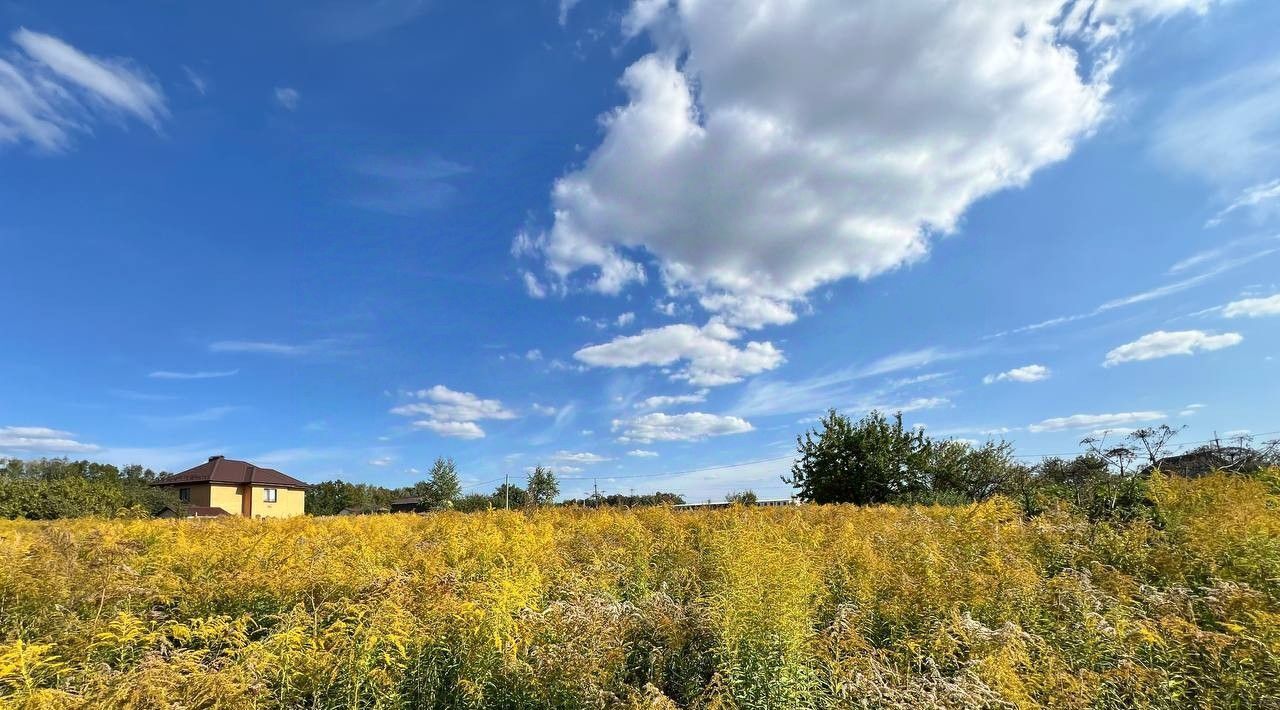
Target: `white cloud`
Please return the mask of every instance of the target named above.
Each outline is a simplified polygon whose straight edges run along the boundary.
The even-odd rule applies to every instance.
[[[612,430],[619,434],[618,441],[625,442],[649,443],[655,441],[697,441],[708,437],[744,433],[753,430],[752,424],[738,417],[695,412],[683,414],[671,415],[663,413],[651,413],[627,420],[612,420]]]
[[[624,19],[624,34],[650,30],[657,49],[629,66],[621,80],[629,101],[603,118],[606,135],[582,167],[557,180],[550,197],[555,220],[548,231],[531,241],[553,279],[610,294],[646,277],[641,259],[653,258],[669,290],[689,289],[730,324],[749,327],[788,322],[813,288],[848,277],[869,278],[924,257],[933,234],[952,232],[969,206],[986,195],[1026,183],[1039,168],[1065,158],[1102,120],[1116,53],[1097,44],[1082,63],[1073,39],[1101,43],[1139,21],[1208,6],[1203,0],[1109,3],[1060,0],[989,0],[978,13],[966,4],[905,0],[853,3],[843,0],[732,0],[725,2],[636,0]]]
[[[1265,213],[1273,201],[1280,200],[1280,179],[1277,179],[1248,187],[1234,200],[1205,223],[1206,228],[1215,227],[1222,223],[1227,216],[1239,210],[1247,210]]]
[[[581,0],[560,0],[558,20],[560,25],[563,26],[567,24],[568,16],[571,11]]]
[[[412,426],[432,431],[442,436],[465,439],[477,439],[485,437],[485,432],[475,422],[445,421],[430,419],[412,422]]]
[[[535,275],[528,271],[521,272],[523,283],[529,296],[538,299],[547,297],[547,288],[539,281]]]
[[[1107,353],[1104,365],[1108,367],[1131,361],[1143,361],[1177,355],[1191,355],[1197,352],[1214,351],[1239,344],[1244,339],[1238,333],[1227,333],[1215,335],[1196,330],[1170,332],[1158,331],[1143,336],[1137,340],[1120,346]]]
[[[1183,410],[1179,412],[1179,417],[1187,417],[1195,415],[1198,411],[1207,405],[1197,403],[1187,405]]]
[[[1223,309],[1223,317],[1230,318],[1246,317],[1251,318],[1280,315],[1280,293],[1269,297],[1244,299],[1228,303]]]
[[[1157,411],[1139,411],[1134,412],[1099,414],[1078,414],[1070,416],[1046,419],[1039,423],[1030,425],[1026,428],[1033,433],[1091,429],[1108,429],[1114,427],[1157,420],[1165,418],[1165,413]]]
[[[1153,149],[1157,156],[1188,173],[1198,175],[1231,191],[1244,191],[1251,185],[1258,185],[1276,179],[1275,166],[1280,164],[1280,61],[1269,59],[1183,91],[1176,97],[1153,133]]]
[[[988,375],[983,378],[984,384],[1007,381],[1026,383],[1030,383],[1044,380],[1050,376],[1050,370],[1044,365],[1032,364],[1012,369],[1001,373]]]
[[[951,401],[945,397],[919,397],[895,404],[865,404],[854,407],[861,411],[869,411],[874,410],[886,413],[904,413],[937,408],[949,405]]]
[[[389,456],[380,456],[382,457],[377,457],[368,461],[368,464],[372,466],[383,467],[391,465],[395,459]]]
[[[276,355],[288,357],[298,357],[316,353],[331,348],[334,344],[334,340],[326,339],[305,343],[288,343],[269,341],[224,340],[210,343],[209,350],[213,352],[228,353],[243,353]]]
[[[427,418],[412,422],[414,427],[426,429],[444,436],[470,439],[481,438],[486,435],[476,422],[484,419],[503,420],[515,419],[516,414],[508,409],[498,400],[481,398],[471,393],[455,391],[440,384],[429,388],[410,393],[418,400],[425,400],[398,405],[390,410],[393,414],[410,417],[423,416]]]
[[[186,372],[162,370],[154,371],[148,374],[149,378],[159,379],[182,380],[210,379],[228,377],[236,375],[240,372],[237,368],[232,370],[216,371],[198,371]]]
[[[153,426],[168,426],[218,421],[230,414],[241,409],[241,407],[229,405],[222,405],[183,414],[163,416],[164,415],[153,415],[139,416],[138,419]]]
[[[439,384],[428,389],[420,390],[412,394],[417,398],[428,401],[401,405],[392,409],[392,413],[404,415],[426,414],[441,419],[464,421],[474,421],[484,419],[515,419],[515,413],[505,408],[498,399],[482,399],[471,393],[455,391]]]
[[[1202,273],[1105,302],[1088,312],[1054,318],[990,335],[984,339],[998,338],[1008,335],[1035,331],[1045,328],[1091,318],[1113,310],[1166,297],[1189,289],[1211,280],[1231,270],[1278,252],[1280,248],[1272,247],[1229,258],[1224,258],[1241,245],[1274,239],[1261,240],[1251,238],[1233,241],[1221,247],[1197,253],[1176,263],[1168,270],[1171,274],[1183,271],[1193,266],[1212,262],[1212,266]]]
[[[560,411],[558,407],[551,405],[545,405],[538,403],[533,403],[531,406],[535,413],[546,416],[555,416]]]
[[[550,460],[554,462],[565,463],[573,463],[586,465],[609,461],[612,459],[590,452],[576,452],[561,450],[551,456]]]
[[[0,451],[17,451],[43,453],[85,453],[100,450],[99,446],[85,443],[75,440],[75,435],[70,432],[44,427],[16,426],[0,427]]]
[[[703,389],[693,393],[682,395],[665,395],[651,396],[634,405],[636,409],[659,409],[674,405],[698,403],[704,402],[709,390]]]
[[[931,347],[891,354],[864,365],[851,366],[831,373],[817,375],[801,380],[787,380],[756,378],[747,383],[737,403],[732,409],[733,413],[744,416],[821,412],[831,407],[861,411],[877,408],[891,412],[883,403],[888,398],[898,398],[902,389],[939,380],[939,372],[892,380],[869,392],[862,380],[920,368],[942,361],[967,357],[982,351],[978,350],[959,351]]]
[[[617,327],[626,327],[633,323],[635,319],[635,314],[632,312],[625,312],[616,317],[615,323]]]
[[[182,68],[185,75],[192,87],[202,96],[206,95],[208,90],[208,81],[189,66],[183,65]]]
[[[539,361],[543,359],[543,355],[539,349],[532,349],[527,351],[525,355],[525,359],[532,361]]]
[[[627,452],[627,456],[644,458],[659,457],[658,453],[653,451],[641,449],[635,449]]]
[[[301,94],[295,89],[287,87],[276,87],[274,90],[274,98],[278,105],[287,110],[292,111],[296,110],[300,101]]]
[[[0,144],[26,142],[42,150],[59,151],[70,147],[72,133],[91,133],[94,121],[129,115],[156,130],[168,114],[163,91],[146,71],[129,59],[96,57],[84,53],[53,36],[20,28],[9,36],[19,50],[0,57]]]
[[[783,354],[769,342],[748,342],[740,349],[731,342],[741,337],[738,332],[715,321],[700,328],[685,323],[645,330],[636,335],[618,337],[607,343],[585,347],[576,352],[574,357],[585,364],[598,367],[626,368],[644,366],[669,366],[679,362],[684,365],[671,374],[671,378],[704,387],[723,385],[739,381],[744,377],[776,368],[784,362]]]

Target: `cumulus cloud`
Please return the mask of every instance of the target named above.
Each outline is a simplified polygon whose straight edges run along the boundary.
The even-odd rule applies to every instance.
[[[671,415],[663,413],[653,413],[626,420],[614,419],[611,428],[618,436],[619,442],[649,443],[655,441],[697,441],[709,437],[749,432],[753,430],[752,424],[738,417],[695,412],[683,414]]]
[[[596,367],[627,368],[645,366],[665,367],[681,363],[671,374],[671,379],[687,381],[694,385],[708,387],[738,382],[744,377],[776,368],[784,362],[783,354],[770,342],[748,342],[740,348],[733,344],[741,334],[715,320],[700,328],[689,324],[678,324],[645,330],[636,335],[618,337],[607,343],[583,347],[573,356],[581,362]]]
[[[1157,331],[1143,336],[1137,340],[1120,346],[1107,353],[1104,365],[1108,367],[1131,361],[1143,361],[1177,355],[1191,355],[1197,352],[1213,351],[1236,345],[1243,341],[1243,337],[1237,333],[1210,334],[1197,330],[1186,331]]]
[[[642,449],[635,449],[627,452],[627,456],[644,458],[649,457],[656,457],[660,455],[656,452]]]
[[[0,451],[13,451],[59,453],[85,453],[99,450],[99,446],[76,441],[74,433],[43,427],[17,426],[0,427]]]
[[[160,87],[145,70],[129,59],[99,57],[87,54],[53,36],[21,28],[9,35],[16,49],[0,57],[0,143],[25,143],[46,151],[66,150],[71,144],[73,133],[91,133],[93,124],[99,120],[132,117],[157,131],[168,114],[165,97]]]
[[[485,437],[485,431],[474,422],[444,421],[432,419],[413,421],[412,426],[416,428],[425,429],[446,437],[466,439],[477,439]]]
[[[483,399],[471,393],[452,390],[442,385],[435,386],[411,393],[417,401],[399,405],[391,409],[391,413],[408,417],[427,417],[413,422],[414,427],[427,429],[443,436],[470,439],[485,437],[485,432],[476,422],[482,420],[507,420],[516,418],[516,414],[495,399]]]
[[[634,405],[636,409],[659,409],[675,405],[699,403],[704,402],[709,390],[703,389],[693,393],[682,395],[661,395],[649,397],[639,402]]]
[[[953,231],[967,208],[983,196],[1026,183],[1038,169],[1064,158],[1103,118],[1116,54],[1110,42],[1138,22],[1209,6],[1207,0],[1153,0],[1121,2],[991,0],[977,13],[966,3],[890,0],[851,3],[846,0],[731,0],[714,4],[689,0],[635,0],[624,20],[624,35],[648,31],[658,48],[629,66],[620,79],[629,101],[603,117],[604,138],[581,167],[556,181],[550,198],[555,220],[546,232],[527,239],[553,280],[610,294],[645,278],[649,259],[672,293],[689,292],[732,325],[752,327],[789,322],[812,289],[848,277],[867,279],[924,257],[933,235]],[[1091,45],[1083,60],[1073,41]]]
[[[1246,317],[1251,318],[1280,315],[1280,293],[1269,297],[1248,298],[1232,302],[1223,307],[1223,317],[1232,318]]]
[[[1097,429],[1110,429],[1114,427],[1153,421],[1165,418],[1165,413],[1157,411],[1138,411],[1133,412],[1098,414],[1078,414],[1070,416],[1046,419],[1036,424],[1031,424],[1027,428],[1031,433],[1054,432],[1072,430]]]
[[[1001,373],[988,375],[983,378],[984,384],[1007,381],[1025,383],[1037,382],[1048,378],[1051,374],[1049,368],[1043,365],[1033,364],[1012,369]]]

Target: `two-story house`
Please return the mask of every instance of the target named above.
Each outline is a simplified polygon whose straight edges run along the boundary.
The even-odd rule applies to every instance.
[[[212,456],[203,464],[158,480],[151,485],[176,490],[185,515],[192,517],[212,517],[222,515],[241,515],[247,517],[289,517],[303,515],[306,483],[273,469],[259,467],[248,462],[228,459],[222,456]],[[178,511],[169,511],[173,517]]]

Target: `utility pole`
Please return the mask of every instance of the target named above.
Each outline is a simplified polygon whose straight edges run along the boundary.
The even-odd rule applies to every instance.
[[[599,507],[599,493],[598,489],[597,480],[593,478],[593,507]]]
[[[504,505],[505,509],[509,511],[509,495],[510,491],[509,480],[509,474],[504,474],[504,493],[505,501]]]

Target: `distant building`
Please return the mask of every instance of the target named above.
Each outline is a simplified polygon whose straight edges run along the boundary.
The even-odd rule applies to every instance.
[[[214,517],[222,515],[240,515],[246,517],[290,517],[304,515],[306,483],[270,468],[261,468],[248,462],[228,459],[222,456],[212,456],[203,464],[159,480],[151,485],[177,491],[184,517]],[[164,517],[176,517],[180,512],[170,510]]]
[[[390,508],[391,512],[415,512],[420,509],[423,501],[422,497],[405,497],[392,500],[390,503]]]
[[[673,505],[672,508],[677,509],[701,509],[724,508],[730,507],[734,504],[726,501],[708,501],[700,503],[689,503]],[[792,498],[784,498],[782,499],[759,499],[755,503],[746,505],[749,507],[754,506],[761,507],[778,507],[799,505],[798,501]]]

